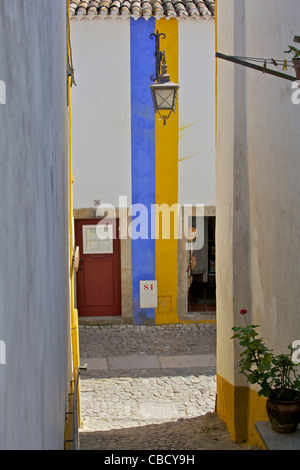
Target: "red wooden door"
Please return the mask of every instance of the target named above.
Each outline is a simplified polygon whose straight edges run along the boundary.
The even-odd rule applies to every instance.
[[[118,225],[118,220],[113,220],[103,219],[103,221],[87,219],[75,220],[75,236],[76,244],[80,249],[80,259],[79,268],[76,274],[77,306],[79,316],[112,316],[121,315],[121,280],[120,257],[120,245]],[[110,237],[104,239],[109,233]],[[115,237],[111,237],[114,231]]]

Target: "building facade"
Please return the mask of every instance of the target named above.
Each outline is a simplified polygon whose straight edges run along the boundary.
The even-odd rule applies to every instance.
[[[243,325],[243,319],[239,312],[242,308],[248,311],[249,323],[260,325],[260,332],[269,348],[274,350],[275,354],[288,353],[288,345],[299,339],[300,326],[299,307],[299,284],[300,280],[299,257],[299,177],[300,171],[299,154],[300,138],[298,126],[300,107],[293,98],[296,89],[292,88],[293,82],[223,60],[218,59],[217,68],[217,223],[216,242],[218,255],[217,272],[217,373],[217,411],[226,423],[234,439],[262,445],[255,429],[255,422],[266,420],[265,399],[258,396],[255,387],[248,384],[240,374],[238,366],[240,348],[231,339],[233,326]],[[294,0],[238,1],[219,0],[217,7],[217,51],[223,54],[242,58],[246,61],[256,58],[269,59],[273,58],[279,64],[292,58],[284,53],[293,42],[295,35],[299,35],[299,15],[298,2]],[[267,65],[273,70],[295,76],[295,71],[289,62],[287,70],[282,71],[282,66]]]
[[[77,306],[80,317],[141,324],[173,323],[187,320],[192,281],[198,278],[200,289],[214,287],[215,162],[215,37],[214,2],[133,2],[96,1],[84,2],[73,0],[71,4],[71,33],[76,85],[73,91],[72,117],[73,121],[74,207],[76,242],[80,247],[81,264],[77,273]],[[171,81],[180,85],[176,109],[163,125],[163,120],[154,112],[149,86],[156,69],[154,35],[157,31],[165,36],[160,36],[160,51],[164,50]],[[117,235],[112,243],[96,240],[95,235],[98,230],[110,230]],[[188,245],[189,228],[197,223],[199,245]],[[186,218],[180,218],[181,208],[185,209]],[[191,255],[193,259],[193,278],[190,269]],[[209,246],[208,231],[212,234]]]

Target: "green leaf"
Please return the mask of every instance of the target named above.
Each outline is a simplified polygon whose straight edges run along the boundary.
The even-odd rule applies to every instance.
[[[257,381],[257,380],[254,374],[250,374],[248,377],[248,379],[251,384],[255,384]]]

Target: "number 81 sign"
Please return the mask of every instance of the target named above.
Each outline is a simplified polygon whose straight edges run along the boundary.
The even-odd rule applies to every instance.
[[[151,280],[153,281],[140,281],[140,307],[143,308],[156,308],[157,306],[157,281]]]

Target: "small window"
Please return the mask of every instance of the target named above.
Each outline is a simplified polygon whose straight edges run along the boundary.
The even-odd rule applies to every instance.
[[[96,225],[83,225],[83,254],[113,254],[113,225],[109,224],[98,224]]]

